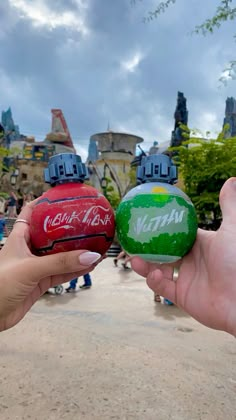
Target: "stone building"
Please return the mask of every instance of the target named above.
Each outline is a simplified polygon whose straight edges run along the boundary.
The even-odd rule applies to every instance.
[[[129,188],[130,182],[130,165],[136,154],[136,145],[143,142],[143,138],[132,134],[114,132],[110,130],[105,132],[95,134],[90,137],[89,153],[87,161],[87,165],[89,169],[91,184],[96,188],[105,191],[108,179],[110,181],[114,189],[118,194],[120,198],[126,193]]]
[[[35,141],[34,137],[28,137],[20,135],[18,127],[14,131],[14,123],[9,109],[2,117],[2,125],[5,131],[2,140],[2,144],[9,149],[10,154],[3,159],[4,168],[2,172],[0,188],[2,192],[8,192],[13,189],[21,196],[24,194],[31,193],[36,197],[40,195],[50,187],[44,181],[44,170],[47,166],[48,161],[51,156],[58,153],[75,152],[75,149],[63,114],[60,109],[52,109],[52,125],[50,133],[46,135],[45,140],[41,142]],[[8,127],[12,128],[10,132]],[[12,136],[13,130],[15,134]]]

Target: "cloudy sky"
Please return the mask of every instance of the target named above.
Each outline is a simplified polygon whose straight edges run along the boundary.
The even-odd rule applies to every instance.
[[[212,16],[220,0],[179,0],[155,21],[144,23],[142,18],[158,3],[158,0],[138,0],[135,6],[128,0],[0,0],[0,109],[5,110],[11,105],[15,122],[19,125],[22,134],[35,135],[36,139],[42,140],[50,130],[51,119],[50,108],[62,108],[78,152],[86,158],[89,138],[92,134],[107,130],[108,122],[112,130],[128,132],[142,136],[146,140],[142,147],[147,151],[155,139],[161,142],[169,140],[174,123],[173,116],[176,104],[177,90],[183,91],[186,97],[189,114],[189,127],[215,133],[221,129],[225,110],[225,101],[228,96],[236,96],[236,82],[231,82],[225,87],[220,85],[218,79],[229,60],[236,59],[234,36],[234,22],[225,25],[213,35],[205,37],[190,34],[195,26]]]

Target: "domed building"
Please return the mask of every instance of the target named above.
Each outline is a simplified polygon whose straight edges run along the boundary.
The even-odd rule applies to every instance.
[[[136,148],[139,143],[143,142],[143,138],[139,137],[139,136],[127,133],[121,133],[108,130],[109,131],[94,134],[90,137],[89,152],[87,161],[87,165],[89,169],[91,184],[96,188],[101,190],[105,193],[108,186],[113,188],[120,198],[128,191],[130,184],[130,171],[131,167],[130,165],[136,154]]]

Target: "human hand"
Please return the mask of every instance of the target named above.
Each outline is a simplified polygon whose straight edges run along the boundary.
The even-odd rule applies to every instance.
[[[225,331],[236,336],[236,209],[236,178],[230,178],[224,185],[220,193],[220,204],[223,216],[222,224],[217,232],[209,231],[198,229],[197,239],[191,251],[181,260],[174,265],[179,268],[179,274],[176,282],[173,281],[173,265],[148,263],[137,257],[133,257],[131,261],[132,267],[139,274],[147,278],[147,284],[154,292],[170,300],[200,322],[208,327]]]
[[[76,277],[82,276],[95,268],[95,264],[102,258],[100,254],[83,250],[60,253],[53,255],[37,257],[31,253],[30,245],[29,224],[20,222],[15,224],[13,229],[3,248],[0,252],[0,264],[1,268],[0,277],[0,331],[6,330],[19,322],[29,310],[31,307],[49,288],[68,281]],[[24,207],[18,218],[30,222],[34,202],[32,202]]]

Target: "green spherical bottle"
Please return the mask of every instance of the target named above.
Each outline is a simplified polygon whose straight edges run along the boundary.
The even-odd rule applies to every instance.
[[[116,225],[118,238],[123,249],[131,256],[139,256],[148,261],[162,263],[169,263],[177,261],[185,255],[192,247],[195,241],[198,227],[196,213],[193,204],[187,195],[173,184],[177,182],[177,169],[170,158],[166,155],[159,154],[142,157],[141,165],[137,169],[137,181],[139,185],[134,188],[127,193],[122,200],[116,212]]]

